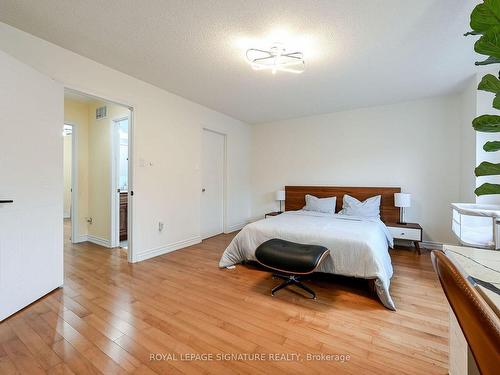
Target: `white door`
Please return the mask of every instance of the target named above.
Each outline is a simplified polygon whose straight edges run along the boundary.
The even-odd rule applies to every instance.
[[[224,229],[224,181],[225,153],[225,136],[208,130],[203,130],[202,151],[202,178],[201,213],[201,235],[203,239],[222,233]]]
[[[0,321],[4,319],[63,284],[63,110],[63,87],[51,79],[0,51],[0,201],[14,201],[10,203],[0,203]]]

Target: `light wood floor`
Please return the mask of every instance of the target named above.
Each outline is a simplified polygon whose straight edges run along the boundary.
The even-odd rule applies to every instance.
[[[421,257],[407,250],[391,251],[395,272],[391,287],[391,293],[398,308],[396,312],[387,310],[368,291],[366,281],[321,276],[309,282],[318,294],[318,301],[305,299],[292,291],[282,290],[274,299],[268,294],[275,282],[267,272],[248,266],[237,266],[235,270],[218,270],[217,265],[220,256],[233,235],[220,235],[195,246],[133,265],[128,264],[123,250],[108,250],[92,244],[65,244],[65,286],[47,296],[0,324],[0,374],[113,374],[117,373],[160,374],[242,373],[246,374],[293,373],[404,374],[447,374],[448,317],[446,301],[431,267],[429,253],[424,251]],[[150,360],[151,353],[211,353],[214,357],[221,353],[288,354],[290,361],[212,361]],[[343,363],[329,360],[307,361],[306,353],[349,354],[351,359]],[[302,354],[299,361],[289,355]]]

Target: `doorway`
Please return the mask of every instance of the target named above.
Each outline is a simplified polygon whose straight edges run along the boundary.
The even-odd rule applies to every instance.
[[[207,129],[203,129],[202,142],[202,179],[201,202],[201,238],[204,239],[220,234],[224,232],[225,216],[225,186],[226,164],[226,135]]]
[[[128,197],[129,185],[128,181],[129,157],[129,117],[122,117],[113,120],[113,161],[114,165],[112,169],[113,187],[112,185],[113,199],[113,207],[115,219],[113,221],[113,232],[114,230],[113,240],[115,246],[119,245],[121,248],[128,249]]]
[[[65,228],[70,228],[70,229],[67,235],[65,230],[65,235],[69,236],[67,239],[73,243],[78,243],[78,233],[77,229],[78,221],[78,198],[78,138],[77,125],[69,123],[64,123],[63,128],[63,164],[64,186],[64,192],[63,217],[65,224]]]
[[[104,252],[109,248],[122,247],[129,261],[133,262],[132,230],[132,162],[131,158],[133,145],[130,138],[133,125],[133,107],[70,89],[65,89],[65,124],[72,126],[73,145],[78,139],[78,145],[74,148],[72,161],[76,161],[72,170],[73,187],[71,191],[74,202],[71,206],[71,234],[72,243],[89,242],[100,246]]]

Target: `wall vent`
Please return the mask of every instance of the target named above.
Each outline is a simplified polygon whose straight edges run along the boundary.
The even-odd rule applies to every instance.
[[[106,118],[107,116],[107,107],[105,106],[100,107],[96,108],[96,118],[97,120]]]

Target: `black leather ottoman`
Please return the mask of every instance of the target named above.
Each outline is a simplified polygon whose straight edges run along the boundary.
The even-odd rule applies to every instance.
[[[272,289],[271,294],[273,297],[275,292],[290,285],[295,285],[311,294],[312,298],[316,300],[316,295],[314,291],[301,282],[301,276],[308,275],[314,272],[324,259],[329,253],[328,249],[322,246],[301,244],[279,239],[272,239],[262,243],[256,250],[255,255],[259,264],[278,272],[272,275],[285,281]]]

